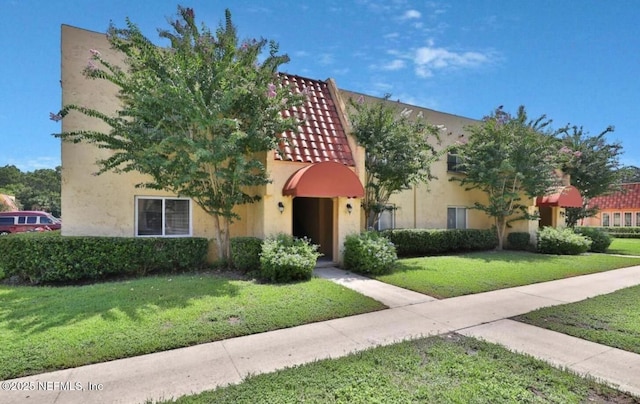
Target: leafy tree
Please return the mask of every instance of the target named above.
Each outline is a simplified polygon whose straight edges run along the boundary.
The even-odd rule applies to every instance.
[[[485,117],[481,123],[466,127],[469,134],[469,141],[456,147],[458,155],[462,158],[465,176],[451,178],[467,190],[479,189],[487,195],[489,201],[485,204],[476,201],[473,208],[483,211],[495,220],[499,243],[497,248],[502,249],[507,226],[512,222],[518,220],[531,220],[537,218],[528,212],[528,203],[522,198],[534,198],[548,193],[558,182],[558,178],[554,171],[556,165],[554,139],[541,132],[551,123],[543,116],[534,121],[529,121],[524,107],[520,106],[515,117],[504,111],[502,107],[497,108],[490,116]]]
[[[611,126],[596,136],[590,136],[584,132],[582,127],[573,126],[560,129],[557,133],[562,144],[560,151],[561,167],[564,173],[569,174],[572,182],[581,192],[583,199],[583,206],[579,208],[567,208],[565,220],[568,227],[574,227],[581,219],[597,215],[598,207],[587,207],[590,200],[594,197],[607,194],[619,190],[619,184],[623,173],[619,169],[619,157],[622,153],[622,146],[618,143],[607,143],[605,135],[614,130]]]
[[[198,29],[192,8],[178,7],[178,19],[170,22],[172,30],[159,30],[159,37],[170,40],[169,48],[159,48],[143,35],[137,26],[127,19],[126,28],[120,29],[111,25],[108,31],[110,46],[125,56],[125,69],[107,60],[96,50],[91,50],[91,60],[84,72],[88,78],[109,81],[118,87],[121,107],[114,116],[78,105],[67,105],[51,119],[61,119],[72,110],[102,120],[110,126],[110,133],[82,130],[56,135],[67,141],[94,143],[113,152],[109,158],[99,161],[99,173],[136,171],[148,175],[148,181],[137,186],[165,190],[191,198],[214,218],[216,241],[220,258],[229,259],[230,224],[239,218],[233,207],[259,200],[259,187],[270,182],[259,153],[275,149],[277,145],[277,135],[286,130],[295,130],[297,123],[294,119],[283,119],[281,111],[301,103],[304,97],[283,86],[276,69],[290,59],[285,55],[278,55],[278,44],[264,40],[239,41],[228,9],[225,15],[225,23],[212,33],[204,24]],[[260,56],[268,45],[269,51],[266,57]]]
[[[365,103],[363,99],[355,101],[351,98],[350,103],[352,110],[349,116],[352,127],[352,132],[358,143],[366,149],[365,166],[366,170],[364,208],[366,214],[367,228],[374,228],[379,220],[381,213],[388,209],[388,201],[392,195],[419,182],[434,179],[429,167],[446,151],[437,152],[432,143],[440,143],[438,128],[421,119],[412,120],[399,113],[386,102],[390,96],[386,95],[383,100],[373,103]]]
[[[0,193],[14,195],[19,205],[26,210],[42,210],[50,212],[55,216],[59,217],[61,214],[61,167],[56,167],[56,169],[39,169],[32,172],[22,172],[16,166],[8,165],[4,167],[0,167]]]
[[[635,166],[625,166],[619,169],[620,179],[620,183],[635,183],[640,182],[640,168]]]

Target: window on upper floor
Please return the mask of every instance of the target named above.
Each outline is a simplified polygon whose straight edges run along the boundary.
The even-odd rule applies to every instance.
[[[464,172],[464,168],[462,159],[457,153],[455,149],[451,149],[447,155],[447,172],[453,172],[460,173]]]

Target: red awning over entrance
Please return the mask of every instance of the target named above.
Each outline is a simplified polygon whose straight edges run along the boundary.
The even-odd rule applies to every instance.
[[[578,189],[573,186],[567,186],[559,189],[556,193],[536,198],[536,206],[561,207],[582,207],[583,200]]]
[[[308,197],[364,197],[364,189],[358,177],[351,169],[344,165],[336,162],[329,161],[313,164],[305,167],[295,172],[287,181],[283,188],[283,195],[289,196]]]

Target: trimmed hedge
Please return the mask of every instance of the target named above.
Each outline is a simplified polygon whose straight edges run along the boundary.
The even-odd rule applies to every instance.
[[[150,273],[187,270],[205,267],[208,248],[208,240],[204,238],[133,238],[111,237],[63,237],[58,234],[42,233],[36,236],[28,233],[0,237],[0,269],[4,272],[6,277],[17,276],[24,280],[34,284],[46,282],[70,282],[82,280],[97,280],[113,276],[128,275],[144,275]]]
[[[381,275],[391,271],[397,259],[396,249],[393,243],[383,236],[376,232],[366,232],[359,234],[347,235],[344,245],[344,265],[345,269],[364,274]]]
[[[606,252],[608,248],[612,242],[612,236],[603,230],[598,228],[584,227],[577,227],[573,230],[578,234],[585,236],[590,239],[592,243],[589,251],[602,253]]]
[[[531,245],[531,235],[527,232],[513,232],[508,234],[507,239],[507,243],[509,248],[515,250],[528,250]]]
[[[498,244],[496,232],[492,229],[480,230],[476,229],[391,229],[380,232],[381,234],[390,240],[396,247],[398,256],[402,257],[423,256],[443,254],[451,252],[485,250],[490,250],[496,248]]]
[[[618,226],[614,227],[590,227],[588,228],[598,229],[607,233],[614,237],[619,238],[640,238],[640,227],[629,227]]]
[[[570,228],[560,229],[550,227],[546,227],[538,232],[538,237],[537,250],[541,253],[547,254],[568,255],[577,255],[588,251],[592,243],[590,239],[584,236],[577,234]]]
[[[260,271],[260,256],[263,240],[256,237],[235,237],[231,239],[231,253],[233,265],[235,268],[245,272]]]

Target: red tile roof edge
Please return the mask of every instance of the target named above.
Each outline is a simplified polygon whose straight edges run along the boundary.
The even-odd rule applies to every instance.
[[[339,102],[333,99],[328,82],[295,75],[280,73],[283,85],[292,86],[296,92],[307,92],[307,101],[302,105],[282,112],[284,117],[295,116],[302,120],[297,133],[291,132],[285,132],[281,134],[282,141],[279,148],[274,154],[274,160],[308,163],[318,163],[328,161],[337,162],[349,166],[355,166],[355,161],[347,137],[347,133],[340,119]]]
[[[596,206],[601,210],[630,209],[640,209],[640,183],[628,183],[620,185],[623,190],[609,195],[595,197],[590,200],[589,207],[594,207]]]

